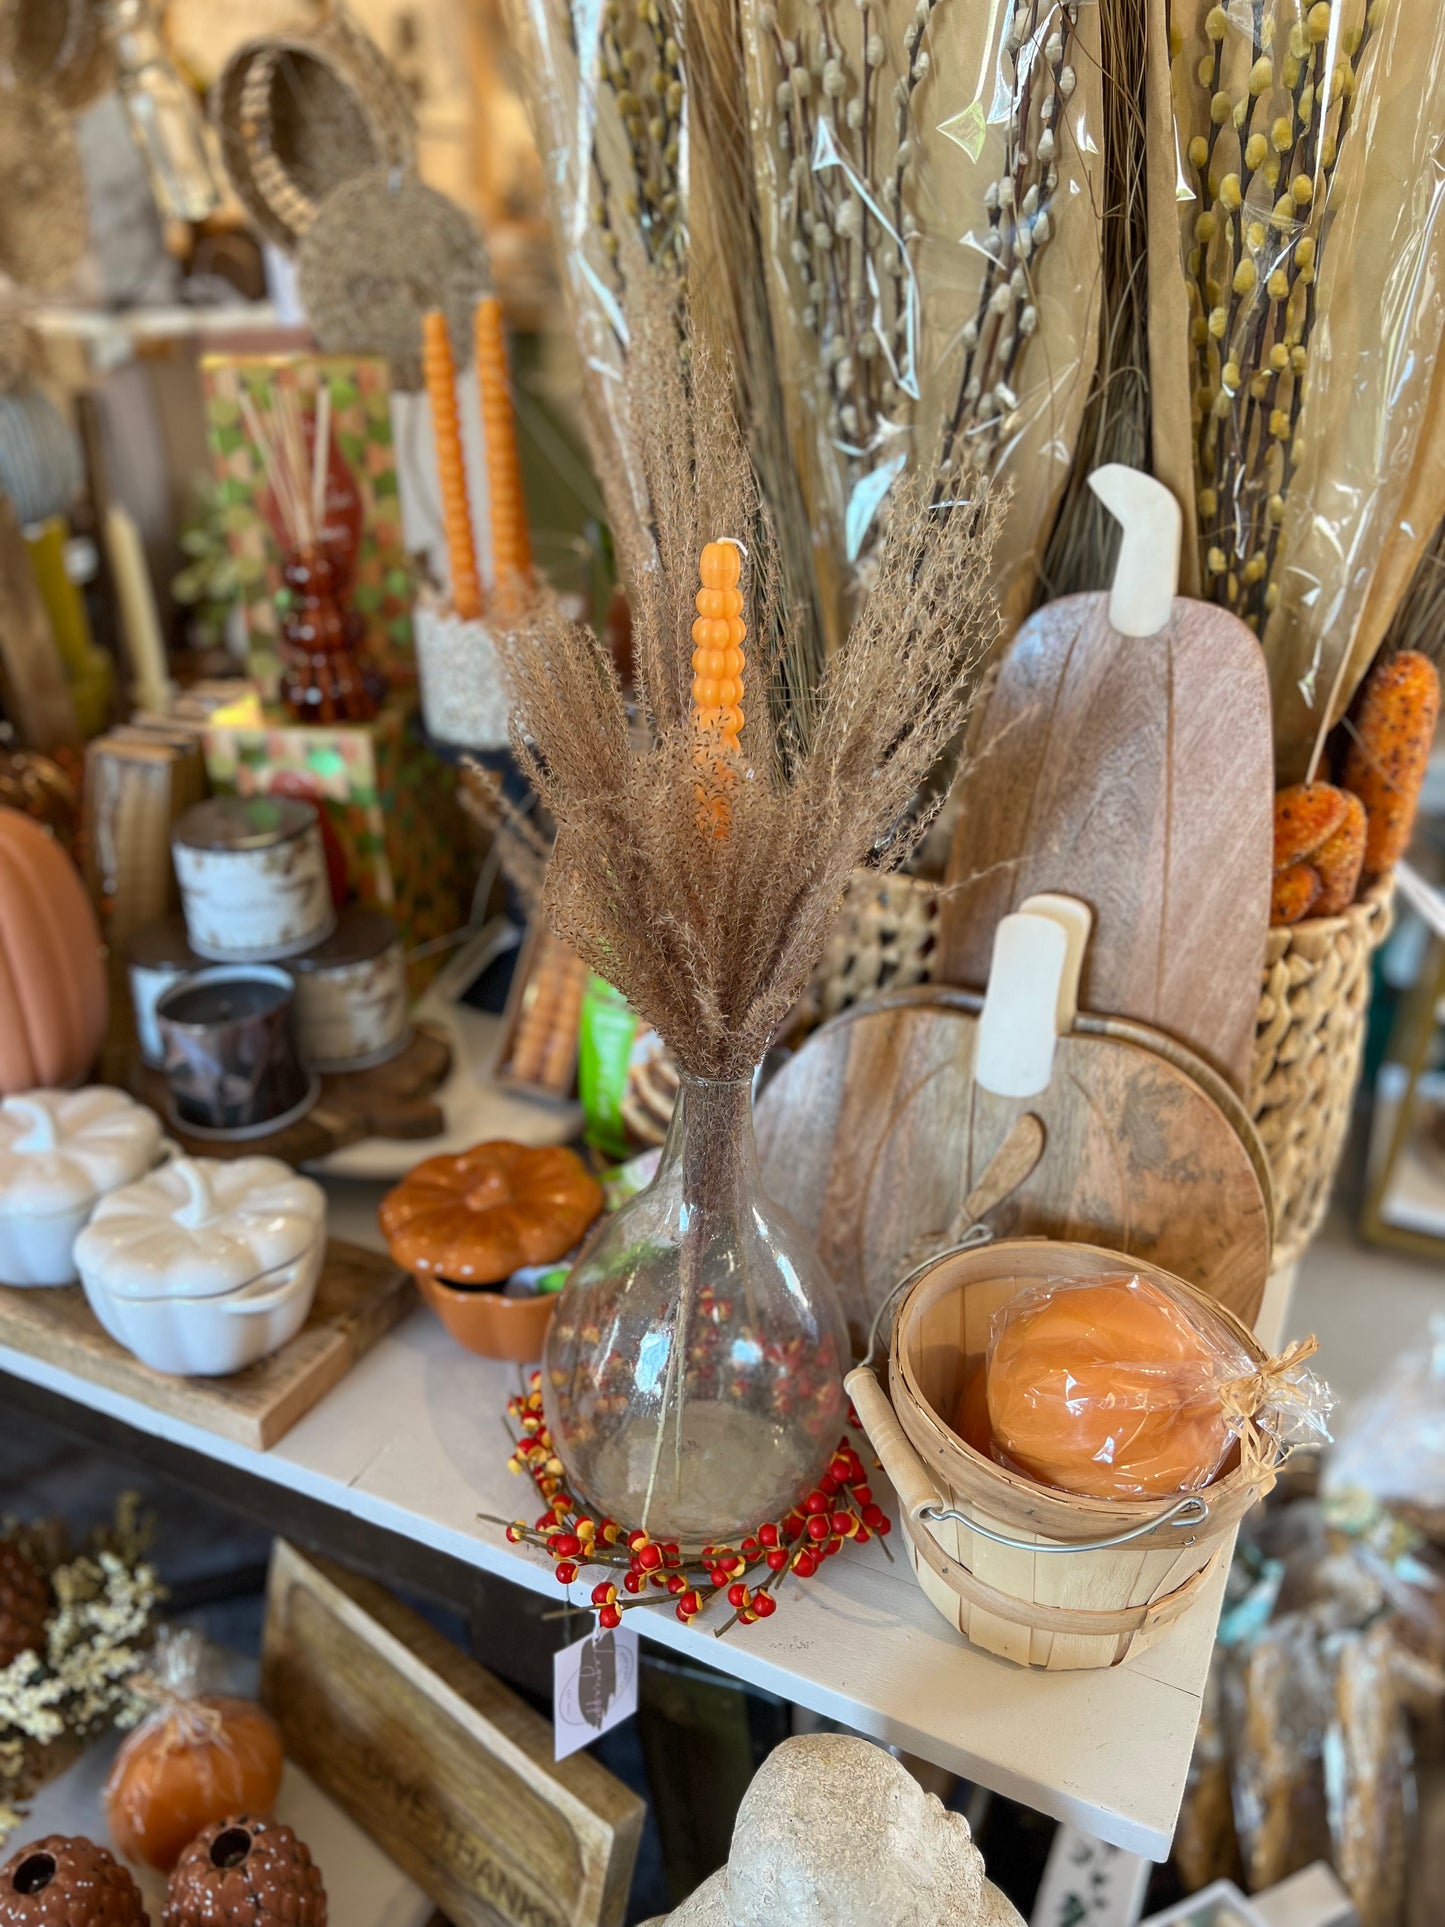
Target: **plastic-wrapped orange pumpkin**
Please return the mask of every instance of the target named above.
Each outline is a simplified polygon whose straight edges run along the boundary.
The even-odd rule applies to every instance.
[[[1221,1405],[1221,1386],[1244,1369],[1155,1282],[1136,1275],[1122,1274],[1089,1280],[1061,1280],[1022,1293],[995,1315],[987,1369],[987,1407],[994,1449],[1032,1478],[1067,1491],[1108,1500],[1174,1495],[1201,1487],[1219,1472],[1232,1440]]]
[[[108,1023],[108,1001],[99,928],[81,878],[60,844],[18,810],[0,806],[0,1097],[40,1087],[63,1087],[83,1079],[99,1053]]]
[[[243,1698],[197,1693],[205,1647],[195,1634],[184,1632],[165,1637],[158,1648],[155,1684],[156,1709],[121,1746],[105,1790],[106,1816],[113,1842],[122,1853],[169,1873],[186,1847],[203,1829],[237,1810],[269,1815],[280,1790],[284,1754],[278,1728],[260,1706]]]
[[[563,1147],[532,1148],[504,1140],[487,1141],[458,1156],[440,1156],[423,1161],[381,1202],[380,1223],[395,1261],[408,1270],[464,1286],[499,1284],[520,1267],[553,1263],[570,1252],[603,1209],[603,1191],[575,1153]]]

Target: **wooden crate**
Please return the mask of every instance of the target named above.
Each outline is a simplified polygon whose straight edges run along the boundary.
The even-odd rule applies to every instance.
[[[379,1586],[277,1541],[271,1565],[263,1656],[263,1698],[283,1731],[287,1752],[422,1888],[456,1927],[621,1927],[644,1811],[642,1802],[584,1753],[555,1764],[553,1728],[498,1681]]]

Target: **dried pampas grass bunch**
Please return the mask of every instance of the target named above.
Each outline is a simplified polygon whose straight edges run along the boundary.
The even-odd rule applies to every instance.
[[[555,933],[622,992],[692,1076],[731,1080],[749,1074],[805,984],[857,866],[894,867],[913,846],[925,823],[910,812],[923,781],[959,737],[978,668],[998,634],[998,618],[987,584],[1001,507],[972,476],[935,504],[936,471],[923,470],[900,491],[872,596],[821,680],[804,729],[788,705],[779,648],[748,657],[739,755],[727,762],[693,711],[692,627],[702,545],[748,528],[763,531],[745,560],[741,585],[749,638],[787,635],[776,546],[757,499],[727,373],[697,336],[685,358],[669,331],[672,297],[661,289],[630,325],[635,429],[655,518],[648,543],[621,543],[632,607],[638,710],[630,710],[603,644],[543,600],[499,641],[513,696],[513,746],[558,826],[543,902]]]

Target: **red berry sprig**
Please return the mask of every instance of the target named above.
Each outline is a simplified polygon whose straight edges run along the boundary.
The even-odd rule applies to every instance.
[[[841,1438],[817,1487],[780,1520],[761,1525],[737,1545],[709,1545],[690,1567],[676,1543],[654,1540],[642,1529],[627,1530],[612,1520],[588,1515],[569,1492],[543,1416],[540,1373],[533,1372],[527,1391],[510,1399],[507,1412],[516,1427],[509,1469],[529,1476],[545,1508],[531,1527],[523,1520],[488,1522],[504,1525],[508,1541],[538,1546],[552,1558],[557,1582],[570,1587],[583,1568],[602,1568],[618,1576],[600,1579],[590,1591],[601,1627],[617,1628],[625,1611],[671,1598],[677,1619],[688,1624],[720,1596],[734,1610],[717,1634],[773,1616],[777,1589],[789,1574],[808,1580],[848,1541],[860,1544],[888,1536],[892,1523],[874,1499],[862,1459],[848,1437]]]

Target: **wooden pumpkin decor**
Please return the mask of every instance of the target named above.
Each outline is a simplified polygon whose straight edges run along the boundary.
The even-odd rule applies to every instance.
[[[529,1148],[507,1140],[487,1141],[458,1156],[440,1156],[423,1161],[382,1202],[379,1219],[395,1262],[415,1273],[472,1287],[499,1283],[520,1267],[553,1263],[567,1255],[602,1211],[603,1191],[575,1153],[563,1147]]]
[[[75,1084],[85,1076],[101,1049],[108,1023],[108,999],[99,926],[78,872],[57,841],[18,811],[0,806],[0,1097],[38,1088]]]

